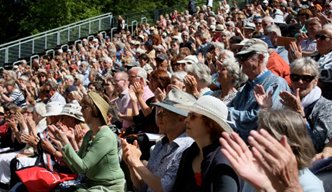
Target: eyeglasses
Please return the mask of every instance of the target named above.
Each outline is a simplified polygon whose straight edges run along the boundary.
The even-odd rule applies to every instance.
[[[321,41],[328,39],[326,38],[330,39],[332,38],[322,34],[316,34],[315,37],[316,40],[323,40]]]
[[[244,54],[238,55],[237,54],[236,58],[238,61],[239,62],[243,62],[247,60],[251,57],[255,55],[257,53],[254,51]]]
[[[296,82],[297,82],[301,79],[303,82],[308,83],[312,81],[314,78],[315,80],[315,76],[307,75],[301,75],[295,74],[291,74],[290,77],[291,81]]]

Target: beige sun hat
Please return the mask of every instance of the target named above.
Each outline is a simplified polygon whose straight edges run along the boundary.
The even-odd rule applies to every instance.
[[[178,108],[185,110],[189,112],[194,112],[198,114],[200,114],[209,118],[216,122],[222,129],[228,133],[232,132],[233,131],[231,127],[229,125],[227,119],[228,113],[228,109],[226,105],[219,99],[215,97],[208,95],[204,95],[206,96],[202,96],[192,105],[188,105],[178,104],[174,105]]]
[[[101,113],[105,123],[106,124],[108,120],[108,118],[107,114],[110,106],[109,105],[98,93],[92,91],[88,93],[88,95]]]
[[[69,103],[65,104],[60,114],[58,115],[63,115],[72,117],[82,122],[85,122],[85,120],[81,111],[82,108],[81,107],[79,103],[77,102],[71,102],[73,103]]]

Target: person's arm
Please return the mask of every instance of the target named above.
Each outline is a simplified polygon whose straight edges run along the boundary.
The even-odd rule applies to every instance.
[[[147,186],[149,186],[152,190],[153,191],[158,192],[162,192],[163,191],[161,182],[161,178],[153,174],[152,173],[139,159],[138,160],[134,162],[133,166],[133,170],[137,172],[137,173]]]
[[[215,192],[222,192],[239,191],[239,185],[237,184],[237,180],[238,180],[237,176],[233,169],[230,166],[223,164],[216,167],[213,167],[214,172],[216,173],[213,177],[213,182],[212,180],[213,189],[211,189]]]
[[[3,93],[0,93],[0,95],[1,99],[5,102],[13,102],[13,99],[10,97],[9,97]]]
[[[79,173],[86,173],[89,169],[97,164],[100,160],[102,158],[111,150],[116,146],[117,146],[115,137],[113,134],[103,135],[97,137],[93,140],[91,141],[91,145],[85,156],[81,158],[67,141],[66,145],[62,148],[64,156],[64,159],[72,165],[74,170],[75,170]]]
[[[122,139],[121,141],[123,152],[123,156],[124,160],[131,170],[130,172],[132,177],[134,178],[133,183],[137,189],[141,189],[144,185],[144,183],[152,189],[152,191],[163,191],[161,183],[161,178],[153,174],[143,163],[140,159],[141,155],[141,152],[138,147],[137,141],[134,141],[133,145],[129,144],[126,140]]]

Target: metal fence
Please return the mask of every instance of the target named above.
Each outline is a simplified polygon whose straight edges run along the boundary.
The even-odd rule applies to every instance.
[[[111,29],[112,25],[113,16],[110,12],[105,14],[101,15],[64,26],[57,28],[35,35],[31,36],[7,43],[0,45],[0,66],[2,66],[6,63],[11,63],[15,61],[19,58],[31,57],[31,55],[44,52],[48,49],[52,49],[59,45],[74,41],[82,37],[85,37],[91,34],[97,33],[100,31]]]
[[[101,31],[109,31],[111,38],[116,30],[117,22],[117,16],[113,16],[111,12],[87,19],[61,27],[57,28],[35,35],[0,45],[0,67],[4,67],[6,64],[13,65],[13,63],[19,63],[19,58],[29,58],[30,63],[33,58],[38,58],[40,53],[53,54],[54,56],[54,48],[61,45],[63,46],[67,46],[68,42],[75,42],[80,41],[80,38],[87,37],[92,34],[95,34]],[[126,26],[132,33],[139,23],[149,23],[158,20],[161,14],[169,13],[175,9],[182,11],[186,9],[186,5],[176,5],[176,6],[139,12],[140,13],[136,13],[123,15],[126,21]],[[196,5],[200,5],[204,4],[204,0],[198,0]],[[239,0],[238,3],[243,3],[245,0]]]

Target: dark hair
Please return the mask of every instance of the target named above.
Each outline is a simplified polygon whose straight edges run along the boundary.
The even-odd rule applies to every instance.
[[[150,73],[149,78],[150,79],[158,82],[159,85],[157,86],[162,90],[166,89],[167,87],[170,83],[170,78],[168,74],[165,70],[159,69],[156,70]]]
[[[202,120],[205,125],[207,125],[208,129],[208,132],[210,136],[210,138],[212,142],[220,138],[221,137],[222,129],[223,131],[222,127],[213,120],[207,117],[202,115]]]

